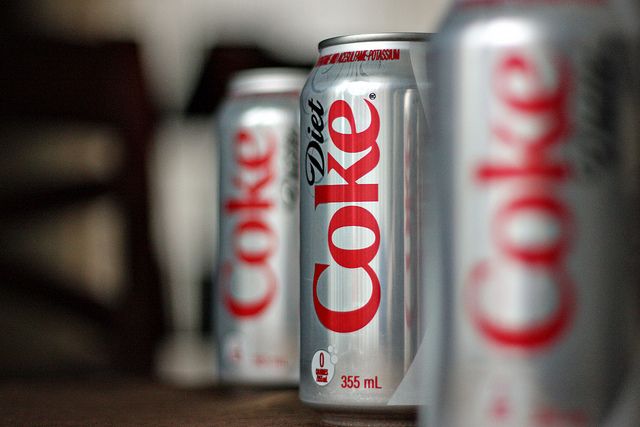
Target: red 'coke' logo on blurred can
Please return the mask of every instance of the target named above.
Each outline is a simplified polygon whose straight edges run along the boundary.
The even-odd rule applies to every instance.
[[[568,107],[571,84],[568,63],[556,60],[546,62],[549,57],[528,55],[523,52],[511,51],[498,61],[492,84],[497,111],[491,126],[493,152],[501,153],[500,157],[478,163],[474,170],[476,182],[488,188],[497,207],[488,223],[491,228],[492,259],[479,260],[472,269],[466,297],[472,320],[482,335],[498,345],[523,349],[534,349],[550,344],[564,332],[571,322],[575,306],[574,285],[566,270],[566,257],[573,241],[572,212],[557,190],[572,175],[567,162],[554,159],[554,153],[567,139],[570,129]],[[546,286],[547,292],[554,295],[541,314],[531,301],[525,301],[521,309],[536,315],[516,325],[497,320],[492,310],[504,308],[504,302],[495,301],[497,285],[503,293],[510,287],[523,286]],[[513,230],[519,224],[524,224],[530,240],[523,241]]]
[[[380,159],[380,150],[376,140],[380,129],[380,120],[378,112],[374,105],[365,99],[371,118],[370,126],[358,133],[352,108],[345,100],[338,100],[331,104],[328,115],[329,134],[334,147],[346,153],[367,153],[346,169],[328,152],[327,157],[327,174],[334,170],[344,182],[339,184],[320,184],[315,186],[315,208],[323,204],[336,203],[342,205],[332,216],[329,222],[327,240],[332,259],[342,268],[362,270],[370,278],[372,290],[368,301],[358,308],[347,311],[334,310],[322,304],[318,296],[318,282],[323,273],[329,268],[329,264],[315,263],[313,282],[313,297],[315,310],[319,320],[325,327],[335,332],[346,333],[358,331],[364,327],[374,318],[380,305],[381,291],[378,275],[369,264],[377,254],[380,244],[380,233],[378,221],[370,211],[356,203],[378,202],[378,183],[358,183],[357,181],[376,168]],[[355,249],[344,249],[335,244],[333,239],[334,233],[344,227],[363,227],[373,232],[374,242],[367,247]],[[338,132],[334,127],[334,120],[345,119],[351,129],[349,133]],[[341,282],[326,283],[326,286],[340,286]]]
[[[249,318],[260,314],[269,307],[274,298],[277,288],[277,280],[269,261],[277,246],[277,237],[265,216],[274,206],[274,202],[264,194],[275,177],[274,164],[277,141],[275,135],[265,132],[261,140],[251,129],[240,129],[235,135],[234,146],[237,173],[233,179],[233,184],[237,191],[236,195],[225,202],[225,214],[238,216],[238,220],[232,232],[233,248],[233,261],[225,263],[222,267],[222,282],[225,305],[230,313],[236,317]],[[234,296],[228,287],[234,266],[247,272],[253,272],[252,276],[265,283],[253,283],[264,290],[260,296],[249,301],[242,300]]]

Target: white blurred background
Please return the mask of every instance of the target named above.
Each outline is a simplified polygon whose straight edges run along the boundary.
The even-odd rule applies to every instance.
[[[445,0],[225,0],[30,0],[25,2],[35,23],[46,31],[75,38],[120,38],[136,40],[141,46],[145,65],[156,101],[162,106],[171,110],[180,109],[185,103],[197,77],[207,48],[218,43],[233,43],[256,44],[287,60],[312,63],[317,53],[317,43],[324,38],[347,34],[396,31],[434,32],[449,2]]]

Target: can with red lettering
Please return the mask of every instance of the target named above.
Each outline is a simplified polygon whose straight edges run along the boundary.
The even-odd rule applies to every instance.
[[[426,82],[426,48],[428,35],[419,33],[388,33],[336,37],[319,43],[319,58],[301,94],[300,202],[301,206],[301,350],[300,399],[321,412],[326,423],[341,425],[357,425],[377,422],[397,425],[410,424],[420,401],[416,360],[423,333],[420,323],[420,288],[416,282],[413,256],[418,242],[414,238],[417,225],[415,188],[418,177],[415,162],[417,152],[427,136],[427,122],[423,106]]]
[[[637,98],[629,71],[633,61],[629,50],[634,37],[606,1],[573,0],[551,1],[458,1],[432,45],[433,119],[437,178],[434,188],[439,192],[443,264],[446,313],[444,317],[442,402],[434,426],[597,426],[608,415],[626,377],[632,355],[631,286],[638,278],[631,270],[633,246],[637,244],[638,148],[635,108]],[[625,425],[640,425],[637,419]]]
[[[299,255],[298,170],[298,98],[307,73],[293,69],[255,69],[238,73],[231,81],[226,100],[217,119],[220,147],[220,208],[218,270],[215,297],[215,327],[220,375],[223,382],[237,385],[248,384],[281,385],[297,384],[299,368],[299,317],[298,312],[299,290],[299,273],[297,261]]]

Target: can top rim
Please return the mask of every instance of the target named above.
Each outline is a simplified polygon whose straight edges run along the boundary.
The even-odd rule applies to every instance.
[[[229,84],[228,91],[229,95],[233,96],[264,93],[300,92],[306,80],[308,73],[304,69],[280,67],[282,68],[256,68],[243,70],[234,73]]]
[[[345,35],[329,38],[321,41],[318,45],[318,49],[322,49],[327,47],[350,43],[371,42],[380,41],[389,42],[393,41],[418,42],[428,41],[430,38],[432,33],[409,32],[385,32],[381,33],[360,34],[350,35]]]

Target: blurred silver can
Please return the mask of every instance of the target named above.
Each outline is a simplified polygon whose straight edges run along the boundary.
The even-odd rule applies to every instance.
[[[423,99],[426,85],[426,33],[387,33],[337,37],[319,43],[319,58],[301,94],[300,202],[301,208],[301,350],[300,397],[303,402],[321,411],[325,422],[342,425],[375,422],[394,424],[410,424],[420,401],[416,357],[422,339],[420,295],[413,258],[416,251],[417,207],[416,188],[418,177],[415,165],[417,152],[428,135]]]
[[[299,369],[299,317],[298,312],[299,290],[299,273],[297,261],[299,255],[298,168],[298,105],[299,93],[307,74],[296,69],[256,69],[238,73],[231,81],[227,98],[217,118],[220,143],[220,225],[219,254],[215,298],[215,329],[221,380],[226,383],[276,385],[297,384]]]
[[[457,4],[433,43],[433,117],[438,177],[435,187],[440,193],[440,225],[445,232],[442,246],[446,316],[443,324],[443,390],[437,426],[598,426],[611,410],[629,370],[632,342],[631,282],[638,278],[631,270],[633,245],[637,245],[638,147],[635,110],[636,96],[629,72],[632,62],[628,53],[632,39],[606,2],[578,1],[464,1]]]

